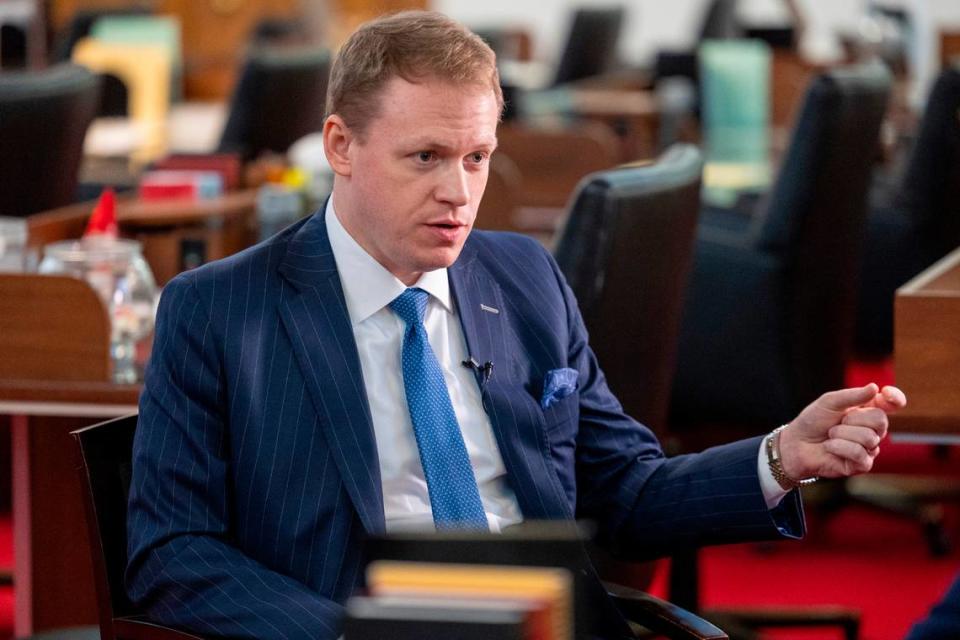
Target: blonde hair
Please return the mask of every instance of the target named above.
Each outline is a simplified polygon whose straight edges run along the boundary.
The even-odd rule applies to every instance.
[[[434,79],[455,84],[489,86],[497,99],[498,107],[502,112],[503,100],[494,52],[481,38],[459,23],[440,13],[428,11],[404,11],[379,17],[362,25],[349,37],[333,63],[327,95],[326,113],[339,115],[350,128],[360,136],[380,109],[379,94],[392,77],[399,77],[411,83]]]

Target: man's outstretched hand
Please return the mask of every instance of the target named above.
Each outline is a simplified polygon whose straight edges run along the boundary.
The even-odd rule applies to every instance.
[[[828,478],[849,476],[869,471],[879,451],[880,442],[887,434],[889,414],[906,406],[906,395],[895,386],[886,386],[879,391],[877,384],[871,383],[863,387],[844,389],[825,393],[805,408],[780,434],[780,455],[784,472],[791,478],[797,480],[814,476]]]

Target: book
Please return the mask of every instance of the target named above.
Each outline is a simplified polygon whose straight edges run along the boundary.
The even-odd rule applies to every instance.
[[[474,612],[497,609],[492,603],[510,600],[515,607],[530,611],[527,639],[573,640],[573,580],[568,570],[552,567],[536,567],[390,561],[377,561],[369,565],[367,571],[367,584],[370,594],[375,597],[394,597],[409,602],[417,599],[441,610],[440,603],[464,607],[472,604]]]
[[[171,199],[188,199],[195,200],[216,198],[223,194],[223,181],[219,173],[206,171],[177,171],[160,170],[145,172],[140,181],[138,192],[140,200],[151,201]]]
[[[345,640],[369,640],[387,638],[394,640],[419,640],[454,637],[462,640],[551,640],[547,607],[532,604],[529,600],[410,597],[376,597],[355,597],[348,600],[344,634]]]
[[[242,163],[239,155],[231,153],[214,153],[212,154],[176,154],[170,155],[153,163],[150,169],[157,170],[193,171],[215,172],[221,176],[224,190],[232,191],[242,187]]]
[[[630,637],[629,625],[608,595],[594,569],[586,548],[592,531],[585,524],[566,521],[528,521],[496,533],[462,530],[393,532],[387,535],[368,537],[364,551],[368,561],[393,560],[442,563],[556,567],[565,569],[573,576],[574,634],[578,640],[597,637]]]

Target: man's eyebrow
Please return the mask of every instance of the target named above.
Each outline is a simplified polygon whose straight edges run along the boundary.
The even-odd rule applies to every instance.
[[[435,149],[445,151],[450,151],[455,150],[454,146],[429,138],[412,138],[406,146],[418,149]],[[499,145],[496,136],[488,139],[479,140],[472,148],[493,150]]]

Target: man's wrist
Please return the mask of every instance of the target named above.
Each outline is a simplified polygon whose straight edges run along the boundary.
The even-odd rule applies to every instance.
[[[794,478],[786,472],[783,466],[780,446],[781,436],[788,425],[782,425],[772,431],[765,441],[765,448],[768,467],[773,477],[782,488],[787,491],[816,482],[818,478],[814,477],[802,478]]]

